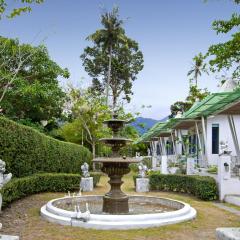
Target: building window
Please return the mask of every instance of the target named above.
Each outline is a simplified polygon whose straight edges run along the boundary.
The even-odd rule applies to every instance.
[[[213,124],[212,127],[212,154],[219,154],[219,124]]]

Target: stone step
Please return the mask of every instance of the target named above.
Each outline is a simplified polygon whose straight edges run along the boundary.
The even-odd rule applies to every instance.
[[[0,239],[3,240],[19,240],[19,237],[17,236],[3,235],[0,234]]]
[[[240,206],[240,195],[227,195],[224,197],[224,201],[231,204],[238,206]]]
[[[217,228],[216,231],[216,236],[217,240],[239,240],[240,238],[240,228]]]

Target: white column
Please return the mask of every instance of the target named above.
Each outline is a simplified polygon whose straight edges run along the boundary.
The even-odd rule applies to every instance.
[[[205,158],[202,144],[199,132],[199,130],[197,122],[195,122],[195,124],[197,135],[199,145],[201,153],[202,160],[204,163],[204,158]]]
[[[204,144],[203,144],[205,152],[205,163],[206,167],[208,165],[207,152],[207,135],[205,121],[204,117],[202,115],[202,128],[203,132]]]
[[[240,156],[240,152],[238,138],[236,131],[234,120],[232,115],[228,115],[228,119],[229,125],[231,132],[232,137],[234,144],[235,149],[237,157],[238,157],[239,160]]]

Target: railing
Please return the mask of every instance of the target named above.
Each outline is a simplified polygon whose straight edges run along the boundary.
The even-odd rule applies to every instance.
[[[240,161],[239,157],[235,156],[232,156],[231,159],[230,172],[231,170],[231,177],[240,177]]]

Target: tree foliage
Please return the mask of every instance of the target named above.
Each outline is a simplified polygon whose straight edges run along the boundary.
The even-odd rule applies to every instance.
[[[33,47],[29,44],[20,44],[18,40],[14,39],[8,39],[1,37],[0,40],[0,90],[0,103],[2,114],[8,117],[16,120],[23,119],[29,119],[34,122],[39,122],[42,120],[49,120],[53,118],[58,118],[61,114],[65,98],[65,94],[58,84],[58,77],[61,76],[65,78],[69,77],[68,69],[63,69],[50,59],[46,47],[42,46]]]
[[[195,83],[196,88],[198,84],[198,79],[202,74],[203,73],[207,73],[206,64],[204,61],[204,55],[203,57],[202,53],[200,53],[194,57],[193,60],[192,68],[189,71],[187,75],[190,76],[191,76],[190,81],[191,83],[194,79]]]
[[[239,32],[240,26],[240,13],[234,13],[229,20],[217,20],[212,23],[213,30],[215,30],[217,34],[229,34],[232,30],[231,38],[227,41],[223,43],[215,44],[209,47],[208,51],[205,57],[209,59],[210,68],[212,72],[218,72],[222,70],[232,71],[232,77],[239,80],[240,74],[240,30]],[[234,1],[238,4],[240,3],[239,1]]]
[[[183,113],[190,109],[195,102],[200,101],[210,94],[208,90],[206,89],[199,89],[195,84],[194,86],[190,86],[189,93],[185,101],[178,101],[171,105],[170,109],[171,113],[172,114],[168,117],[171,118],[172,118],[176,116],[178,112],[182,112]]]
[[[93,46],[85,48],[81,58],[83,61],[83,65],[88,73],[93,79],[92,83],[92,88],[99,90],[103,94],[104,89],[110,88],[111,92],[113,109],[115,108],[120,97],[123,93],[123,98],[129,102],[132,94],[132,82],[137,79],[137,74],[143,69],[143,57],[142,53],[139,49],[137,42],[127,37],[124,30],[121,25],[122,21],[118,19],[118,11],[113,10],[113,12],[102,15],[102,21],[103,29],[99,29],[87,38],[93,42]]]
[[[109,108],[105,104],[105,100],[102,96],[96,95],[92,92],[87,89],[77,89],[70,86],[69,94],[70,110],[72,121],[66,124],[61,128],[60,133],[65,140],[76,143],[81,144],[87,145],[91,147],[93,153],[93,157],[95,157],[96,149],[96,145],[99,139],[107,135],[108,132],[103,123],[106,119],[110,118],[110,112]]]
[[[7,0],[0,0],[0,19],[4,18],[2,17],[13,18],[22,14],[22,13],[31,12],[32,10],[32,5],[35,4],[40,4],[44,2],[44,0],[17,0],[16,3],[20,6],[16,8],[11,8],[11,4],[9,4]]]

